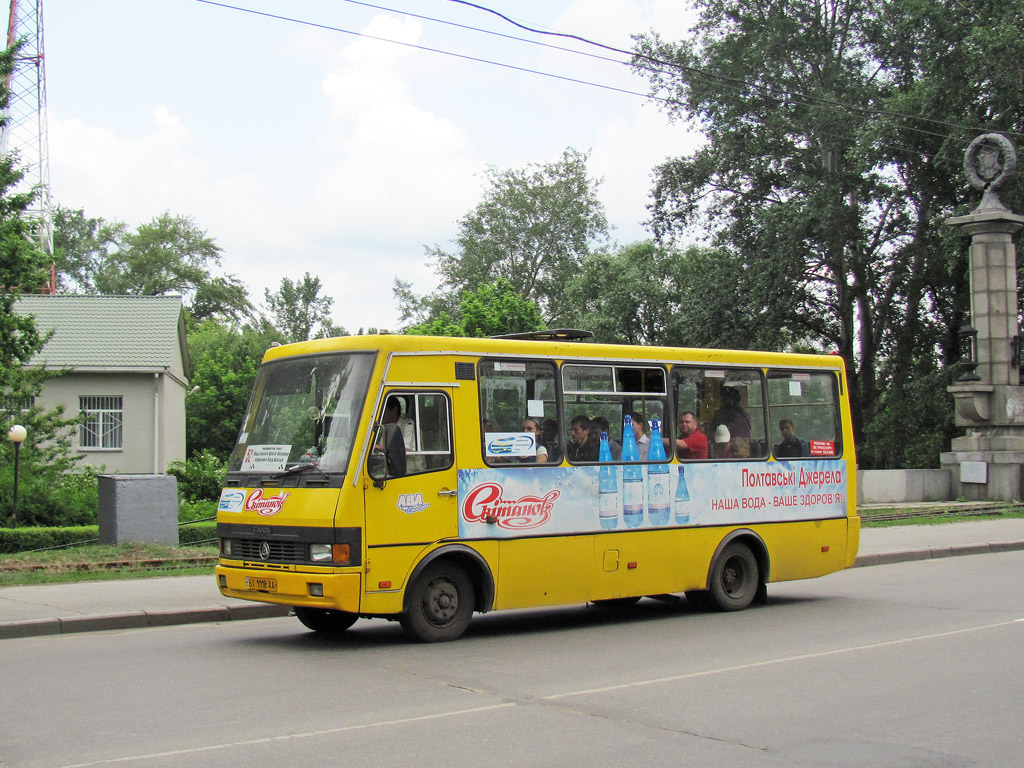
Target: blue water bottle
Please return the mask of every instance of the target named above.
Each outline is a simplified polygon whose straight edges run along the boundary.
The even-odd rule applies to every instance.
[[[684,466],[680,465],[678,469],[678,480],[673,504],[675,521],[678,524],[688,524],[690,519],[690,497],[685,479]]]
[[[639,464],[624,464],[623,469],[623,519],[627,528],[639,528],[643,523],[643,467]],[[632,427],[631,417],[627,414],[624,418],[622,457],[623,462],[636,462],[639,458],[637,443]]]
[[[669,465],[665,463],[666,456],[660,430],[661,423],[655,418],[651,423],[651,432],[649,454],[649,461],[657,462],[648,466],[648,517],[651,524],[658,526],[666,525],[669,521],[670,515]]]
[[[601,528],[608,530],[614,529],[618,526],[619,510],[619,496],[617,467],[611,465],[612,457],[606,431],[602,432],[599,455],[599,461],[603,463],[599,470],[599,516]]]

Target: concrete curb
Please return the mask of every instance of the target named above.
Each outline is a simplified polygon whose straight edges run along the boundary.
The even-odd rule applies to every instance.
[[[944,547],[936,547],[925,549],[886,553],[863,555],[857,557],[853,567],[863,567],[890,564],[909,561],[932,559],[955,556],[960,556],[1024,550],[1024,542],[1002,542],[991,544],[978,544]]]
[[[273,618],[287,616],[292,607],[268,604],[246,605],[172,611],[154,611],[132,612],[102,616],[80,616],[61,618],[34,619],[0,623],[0,640],[5,639],[124,629],[162,627],[187,624]]]
[[[162,627],[198,623],[246,620],[287,616],[292,611],[289,606],[254,603],[189,610],[129,612],[104,616],[81,616],[0,622],[0,640],[107,630]],[[1024,541],[929,548],[858,556],[853,567],[866,567],[929,559],[1024,550]]]

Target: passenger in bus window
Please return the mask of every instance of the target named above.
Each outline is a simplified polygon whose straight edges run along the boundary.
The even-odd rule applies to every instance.
[[[576,462],[598,461],[600,446],[600,441],[595,442],[592,438],[590,430],[590,419],[585,415],[580,414],[574,417],[571,422],[570,429],[571,441],[567,444],[566,455],[569,460]]]
[[[728,427],[722,423],[713,429],[713,444],[711,447],[710,455],[714,458],[731,458],[731,446],[732,436]]]
[[[779,422],[779,430],[782,437],[782,441],[774,447],[774,455],[779,458],[791,458],[802,457],[808,455],[807,443],[795,435],[795,426],[792,420],[784,419]]]
[[[382,442],[376,445],[375,449],[386,453],[388,477],[403,477],[407,471],[405,443],[402,433],[397,423],[401,412],[401,407],[397,396],[392,396],[386,401],[382,415],[381,428]]]
[[[720,425],[725,425],[732,437],[751,437],[751,424],[749,415],[740,404],[741,397],[738,389],[731,386],[723,386],[721,390],[722,400],[722,405],[713,415],[711,425],[711,432]]]
[[[600,451],[600,438],[602,431],[608,435],[608,442],[613,461],[617,461],[621,459],[622,448],[621,444],[613,438],[608,420],[600,416],[596,416],[590,419],[590,435],[592,439],[596,441]]]
[[[645,421],[639,413],[634,411],[629,414],[631,418],[633,431],[636,438],[639,458],[642,461],[647,461],[649,456],[650,442],[650,438],[645,432]]]
[[[534,456],[527,457],[523,457],[519,460],[524,463],[548,463],[548,454],[547,447],[542,440],[542,431],[540,425],[537,420],[531,417],[527,417],[522,421],[521,428],[523,432],[527,432],[533,435],[536,447]]]
[[[708,459],[708,440],[701,428],[700,422],[693,411],[685,411],[680,416],[678,426],[678,436],[675,442],[676,455],[680,460],[695,459]]]
[[[542,439],[548,452],[548,462],[554,464],[561,463],[563,455],[560,447],[558,425],[557,421],[553,419],[544,419],[542,423],[542,429],[541,433]]]
[[[740,459],[750,458],[751,454],[751,442],[749,438],[737,437],[730,440],[730,457]]]

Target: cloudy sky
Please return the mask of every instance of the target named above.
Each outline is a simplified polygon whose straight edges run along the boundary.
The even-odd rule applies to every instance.
[[[136,226],[166,211],[189,216],[223,248],[223,270],[241,278],[256,301],[286,278],[318,275],[335,303],[335,321],[349,330],[398,327],[398,314],[390,289],[395,275],[412,281],[419,294],[436,287],[423,248],[451,242],[459,219],[481,200],[485,167],[519,168],[556,159],[567,146],[590,153],[591,176],[604,179],[599,191],[619,244],[643,239],[651,168],[666,157],[690,151],[694,139],[643,97],[523,72],[531,69],[643,94],[648,85],[624,66],[593,57],[614,55],[582,44],[523,31],[484,11],[450,0],[378,0],[375,7],[346,0],[241,0],[224,4],[191,0],[44,0],[51,194],[60,205]],[[685,1],[655,0],[493,0],[481,3],[528,26],[574,34],[627,50],[631,33],[655,29],[670,40],[686,34]],[[583,51],[588,57],[452,26],[474,27]],[[479,62],[496,61],[521,70]]]

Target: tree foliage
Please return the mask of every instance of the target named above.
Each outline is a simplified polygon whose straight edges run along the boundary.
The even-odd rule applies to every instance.
[[[594,332],[596,340],[613,343],[666,345],[673,346],[779,349],[790,340],[771,318],[777,310],[762,291],[745,290],[757,280],[744,274],[749,267],[729,249],[692,245],[682,250],[645,240],[625,246],[614,252],[594,254],[586,259],[577,275],[567,284],[563,300],[577,311],[573,324]]]
[[[537,303],[547,323],[558,325],[566,308],[559,298],[564,285],[595,246],[608,238],[608,222],[596,192],[599,182],[587,176],[587,155],[567,148],[558,160],[545,164],[532,164],[523,169],[500,170],[492,166],[486,173],[487,188],[482,201],[459,221],[456,248],[451,251],[436,247],[427,248],[442,282],[438,293],[419,302],[410,296],[398,296],[404,321],[411,317],[419,323],[445,311],[452,314],[465,290],[475,291],[502,278],[520,298]]]
[[[0,438],[0,508],[4,519],[13,505],[14,468],[13,463],[14,445],[5,439],[8,427],[14,422],[26,427],[28,435],[19,452],[19,477],[30,484],[29,489],[23,485],[19,494],[21,523],[47,520],[49,515],[67,513],[69,500],[60,476],[75,464],[68,454],[70,421],[64,418],[62,410],[45,411],[33,404],[46,379],[55,375],[27,365],[46,343],[48,336],[39,332],[31,316],[13,312],[20,293],[38,291],[48,283],[50,259],[40,249],[32,236],[33,222],[29,212],[37,190],[22,191],[19,187],[24,175],[16,155],[0,157],[0,423],[4,440]],[[0,111],[7,106],[9,94],[5,86],[13,69],[18,46],[0,53]]]
[[[669,159],[655,170],[652,212],[656,234],[670,240],[698,227],[741,260],[739,293],[767,290],[766,304],[780,309],[773,319],[791,339],[809,339],[823,348],[839,350],[847,362],[858,438],[882,408],[898,407],[911,396],[911,376],[936,376],[942,361],[954,358],[954,334],[966,309],[963,248],[942,228],[942,220],[964,206],[967,188],[959,176],[964,148],[981,131],[1021,132],[1024,80],[1006,74],[1017,69],[1024,46],[1013,30],[1019,27],[1020,3],[992,0],[966,6],[930,0],[896,4],[869,0],[774,0],[753,4],[739,0],[698,0],[699,19],[692,39],[672,44],[654,34],[637,37],[634,66],[650,78],[653,93],[666,99],[669,116],[700,129],[708,141],[690,156]],[[907,415],[933,424],[935,414],[906,408]],[[894,444],[883,462],[900,463],[903,449]],[[948,401],[935,406],[949,414]]]
[[[467,289],[460,294],[458,310],[454,318],[443,310],[430,319],[405,329],[406,333],[415,335],[485,337],[539,330],[544,326],[539,307],[535,302],[522,298],[505,279],[500,278],[492,285],[482,285],[477,290]]]
[[[319,277],[311,276],[307,271],[301,280],[293,281],[286,277],[282,278],[279,290],[272,293],[269,289],[265,289],[265,300],[270,313],[270,322],[290,342],[304,341],[312,339],[347,335],[344,329],[334,324],[332,317],[333,298],[319,295],[323,287]]]
[[[253,308],[244,285],[236,276],[213,274],[221,262],[221,248],[189,217],[164,213],[130,232],[126,224],[87,217],[83,211],[58,207],[54,219],[54,251],[59,285],[66,291],[86,293],[144,295],[181,294],[192,318],[198,322],[210,317],[239,322],[251,316]]]
[[[225,461],[234,445],[263,354],[274,342],[281,343],[286,339],[274,329],[246,327],[237,329],[213,320],[207,320],[193,328],[188,334],[188,349],[192,372],[191,384],[195,389],[186,397],[186,445],[189,456],[198,456],[205,451]]]

